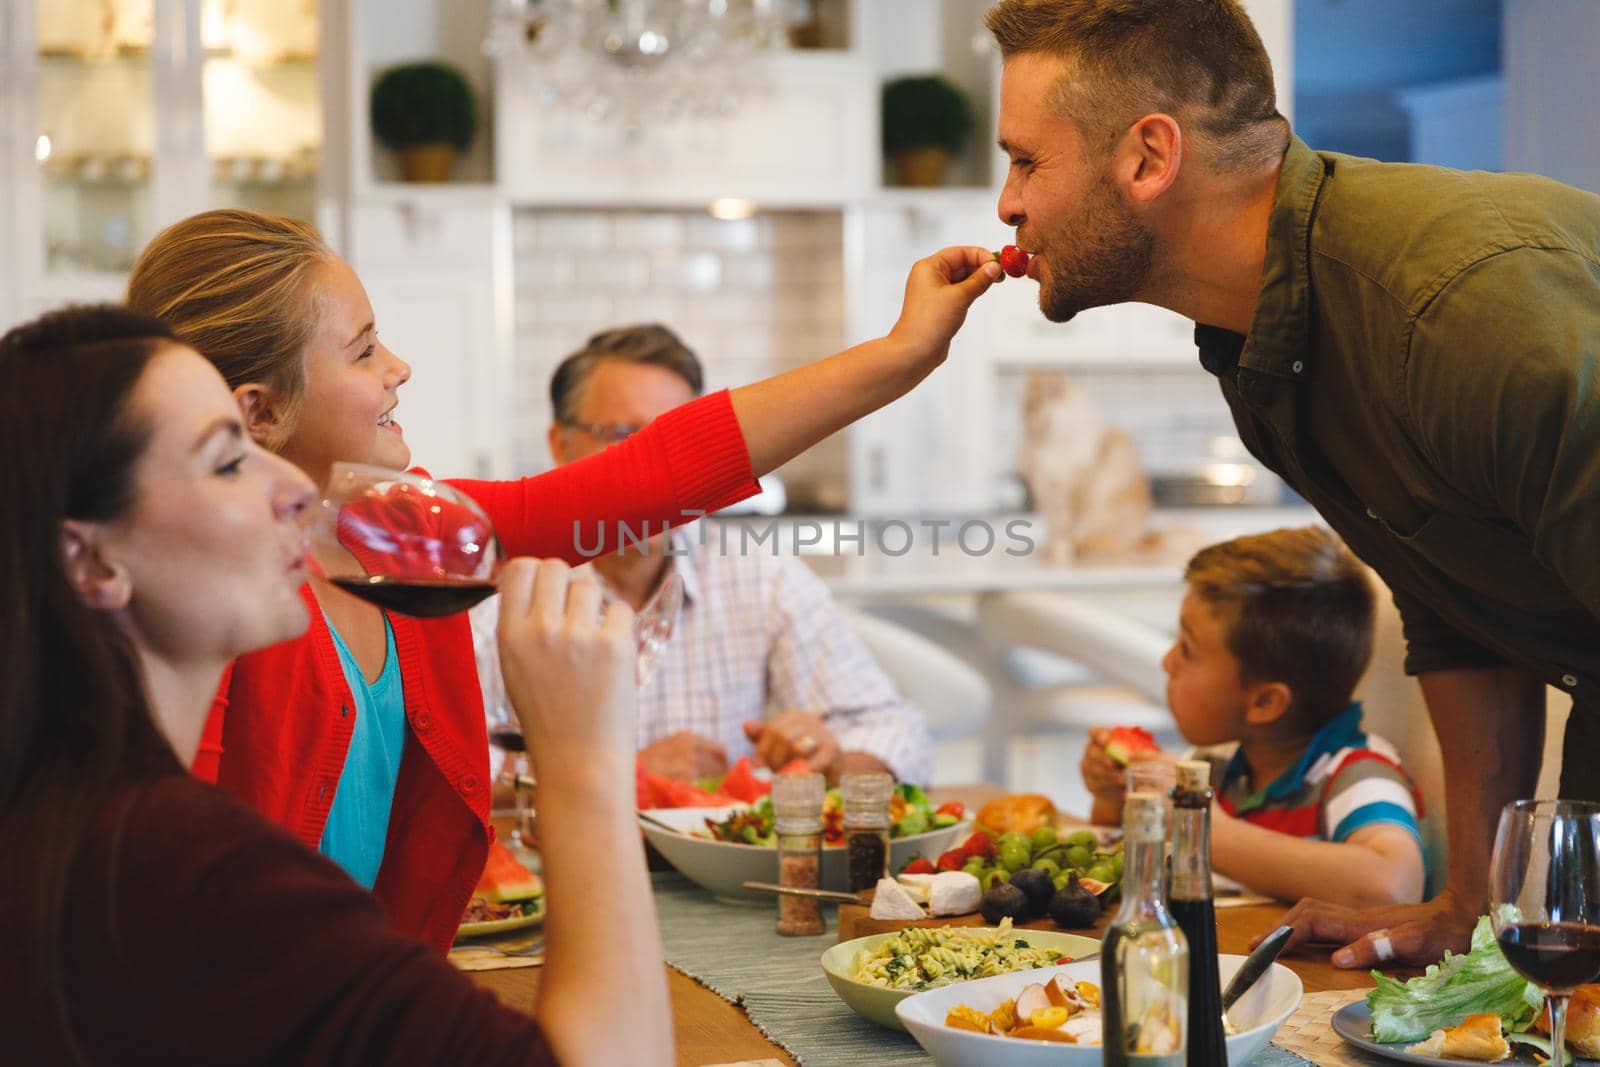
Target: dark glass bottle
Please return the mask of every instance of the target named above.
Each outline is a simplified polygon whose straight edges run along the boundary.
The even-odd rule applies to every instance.
[[[1170,910],[1185,935],[1189,949],[1189,996],[1187,1058],[1188,1067],[1218,1067],[1227,1063],[1222,1011],[1211,868],[1211,810],[1210,765],[1204,761],[1184,761],[1179,764],[1173,798],[1174,823],[1170,899]]]
[[[1129,793],[1124,806],[1124,849],[1123,904],[1104,935],[1101,959],[1103,1064],[1145,1067],[1183,1067],[1187,1013],[1188,951],[1185,937],[1166,907],[1162,892],[1165,799],[1154,792]]]

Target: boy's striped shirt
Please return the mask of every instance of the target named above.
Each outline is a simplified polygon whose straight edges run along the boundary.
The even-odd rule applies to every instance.
[[[1249,765],[1238,747],[1207,749],[1196,754],[1212,763],[1212,782],[1224,812],[1253,824],[1300,837],[1341,843],[1366,826],[1387,823],[1404,827],[1421,843],[1418,821],[1424,814],[1420,795],[1403,770],[1396,750],[1383,738],[1361,731],[1361,705],[1355,701],[1321,729],[1298,761],[1266,787],[1249,793]]]

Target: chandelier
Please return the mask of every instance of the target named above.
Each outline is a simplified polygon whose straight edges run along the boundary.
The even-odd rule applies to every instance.
[[[596,122],[618,123],[630,131],[685,118],[727,117],[736,111],[743,100],[764,87],[760,57],[788,48],[788,28],[808,17],[808,0],[494,0],[483,51],[501,63],[512,63],[518,75],[529,80],[535,100],[548,109],[576,112]]]

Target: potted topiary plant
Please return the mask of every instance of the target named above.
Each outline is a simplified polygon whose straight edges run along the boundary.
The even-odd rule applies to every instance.
[[[882,94],[882,136],[885,155],[896,164],[899,185],[936,186],[942,184],[951,157],[961,150],[973,130],[974,120],[968,97],[962,90],[941,75],[904,76],[885,83]]]
[[[372,86],[370,103],[372,128],[378,140],[399,155],[403,175],[407,181],[440,182],[448,180],[457,152],[468,147],[476,127],[476,106],[468,83],[456,69],[439,62],[416,62],[393,67],[382,74]]]

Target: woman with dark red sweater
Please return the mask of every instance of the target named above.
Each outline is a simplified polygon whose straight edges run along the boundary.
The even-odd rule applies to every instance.
[[[157,321],[116,307],[60,311],[0,337],[0,579],[0,625],[10,664],[0,675],[0,1044],[7,1064],[180,1064],[671,1064],[672,1021],[650,889],[632,812],[633,658],[630,611],[613,606],[599,622],[600,588],[559,561],[512,560],[503,570],[500,638],[509,689],[546,795],[565,812],[540,834],[547,861],[547,967],[533,1019],[505,1008],[419,941],[392,928],[379,903],[340,870],[234,799],[188,774],[220,675],[232,658],[305,631],[306,548],[297,517],[314,496],[310,480],[293,465],[252,443],[221,375]],[[626,1026],[614,1026],[617,974],[627,975]],[[607,856],[602,898],[596,901],[589,857]]]
[[[298,640],[240,658],[223,680],[195,772],[214,781],[337,862],[382,900],[396,926],[447,950],[485,859],[491,836],[485,730],[469,625],[464,615],[428,621],[389,614],[315,577],[302,590],[312,625]],[[159,234],[137,261],[129,285],[129,306],[159,318],[218,367],[232,389],[251,437],[325,486],[331,465],[343,460],[403,469],[411,457],[393,413],[411,368],[378,340],[370,304],[357,276],[304,223],[242,211],[213,211],[192,217]],[[554,556],[579,563],[574,523],[584,522],[586,550],[593,551],[589,523],[677,524],[753,493],[755,480],[827,435],[904,394],[942,361],[969,305],[999,275],[985,250],[961,247],[920,261],[910,274],[902,316],[889,335],[790,373],[684,405],[625,442],[587,460],[536,477],[507,482],[455,481],[488,511],[508,555]]]

